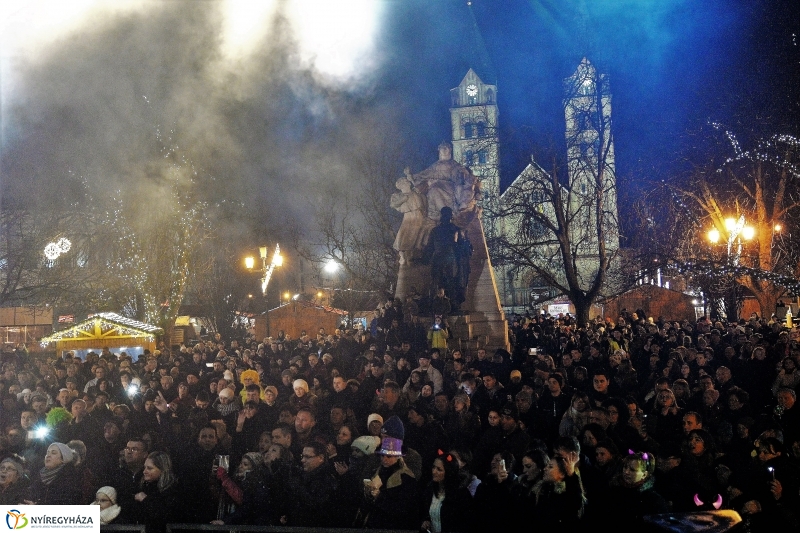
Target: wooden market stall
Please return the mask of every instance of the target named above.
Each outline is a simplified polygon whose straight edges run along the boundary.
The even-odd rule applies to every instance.
[[[123,350],[135,360],[147,349],[153,352],[156,347],[156,335],[163,333],[161,328],[125,317],[115,313],[105,312],[92,315],[84,321],[67,329],[61,330],[42,338],[40,342],[43,347],[54,344],[55,352],[60,356],[70,350],[83,359],[89,351],[101,352],[103,348],[108,348],[116,354]]]

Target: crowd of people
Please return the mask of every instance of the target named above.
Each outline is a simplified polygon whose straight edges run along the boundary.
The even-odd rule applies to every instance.
[[[151,532],[163,531],[167,523],[247,524],[425,530],[430,532],[503,530],[527,522],[546,532],[607,520],[622,532],[639,528],[645,515],[719,509],[736,509],[752,531],[800,526],[800,407],[795,403],[800,377],[800,329],[786,328],[782,321],[755,316],[732,323],[652,320],[639,311],[579,327],[570,316],[515,316],[510,325],[511,351],[485,349],[447,335],[447,319],[410,316],[399,302],[389,302],[372,327],[257,339],[212,339],[170,350],[164,346],[135,360],[123,352],[88,353],[84,361],[69,353],[50,357],[21,350],[2,352],[0,464],[0,501],[4,504],[98,504],[103,523],[145,523]]]

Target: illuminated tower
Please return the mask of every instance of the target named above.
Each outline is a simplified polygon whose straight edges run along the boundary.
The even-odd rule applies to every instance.
[[[571,242],[578,243],[576,250],[582,276],[586,280],[591,279],[598,268],[598,235],[594,229],[599,215],[603,218],[602,222],[605,233],[605,246],[611,256],[619,247],[615,164],[611,114],[611,97],[607,76],[598,72],[588,59],[584,58],[572,75],[564,80],[565,97],[564,102],[566,128],[565,132],[570,190],[568,206],[570,217],[579,222],[572,225]]]
[[[488,237],[492,234],[491,212],[499,195],[498,124],[497,89],[496,85],[485,84],[471,68],[467,73],[459,85],[451,90],[451,118],[453,153],[454,160],[467,166],[480,179],[483,195],[481,204],[484,209],[484,225]]]

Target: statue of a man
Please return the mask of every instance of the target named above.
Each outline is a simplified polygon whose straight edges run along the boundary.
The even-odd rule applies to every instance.
[[[461,221],[467,222],[477,214],[478,209],[477,202],[480,197],[480,182],[471,172],[468,168],[458,163],[452,159],[452,145],[446,142],[439,145],[439,160],[428,168],[417,174],[411,175],[407,170],[406,175],[414,185],[416,190],[427,196],[428,210],[428,218],[438,222],[442,207],[449,207],[452,211],[457,224]]]
[[[431,262],[431,278],[436,289],[444,289],[449,297],[453,295],[458,291],[458,262],[457,249],[459,233],[459,228],[452,221],[453,212],[449,206],[441,207],[439,224],[430,233],[430,245],[432,249]]]

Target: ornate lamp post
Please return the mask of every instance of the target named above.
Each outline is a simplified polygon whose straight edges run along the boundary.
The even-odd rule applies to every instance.
[[[743,241],[751,241],[755,235],[755,228],[746,225],[745,215],[741,214],[738,218],[725,218],[724,223],[724,233],[714,227],[708,233],[708,238],[712,245],[716,245],[724,239],[726,246],[725,266],[729,269],[735,269],[740,263],[743,245]],[[724,312],[728,321],[737,319],[739,292],[735,272],[730,272],[729,277],[728,290],[724,300]]]

